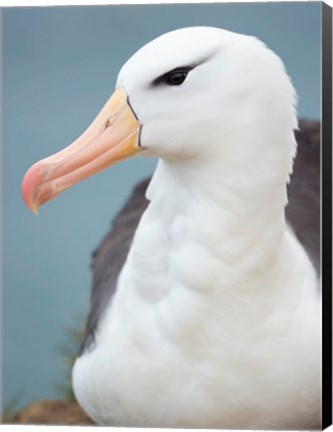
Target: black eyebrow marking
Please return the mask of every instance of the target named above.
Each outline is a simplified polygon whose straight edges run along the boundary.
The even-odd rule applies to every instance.
[[[180,66],[173,69],[165,73],[164,73],[152,81],[151,86],[154,87],[164,83],[167,76],[171,73],[178,71],[186,72],[187,73],[211,59],[215,54],[215,52],[208,55],[210,56],[205,57],[198,61],[186,66]]]
[[[155,87],[161,84],[165,83],[165,81],[168,75],[174,72],[185,72],[187,73],[194,69],[197,66],[179,66],[181,67],[177,67],[161,75],[155,79],[153,81],[151,84],[154,88]]]
[[[189,65],[185,66],[180,66],[170,70],[167,72],[154,79],[154,81],[149,85],[152,87],[156,87],[160,85],[160,84],[164,84],[165,82],[166,77],[173,72],[187,72],[187,73],[206,62],[213,58],[218,51],[219,50],[215,50],[205,57]]]

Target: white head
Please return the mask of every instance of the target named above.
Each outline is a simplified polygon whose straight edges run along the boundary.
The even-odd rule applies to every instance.
[[[67,149],[38,163],[33,167],[23,188],[23,194],[28,205],[34,209],[76,182],[123,158],[136,153],[157,157],[184,167],[194,163],[214,167],[226,177],[230,174],[238,176],[242,173],[244,185],[248,185],[249,180],[255,173],[258,180],[267,178],[268,172],[272,182],[286,183],[292,164],[295,147],[293,131],[297,126],[295,110],[295,93],[281,60],[261,42],[255,38],[211,27],[194,27],[174,31],[161,36],[146,45],[134,54],[121,69],[116,85],[118,89],[87,131]],[[81,158],[84,162],[78,178],[73,179],[72,170],[77,168],[81,161],[73,163],[73,158]],[[85,168],[90,154],[94,156],[93,171]],[[132,125],[130,129],[124,128],[124,112]],[[93,151],[87,154],[87,142],[92,144]],[[42,180],[43,191],[36,191]]]
[[[141,134],[141,145],[153,156],[170,159],[197,158],[211,159],[221,158],[226,162],[256,157],[265,150],[258,141],[264,136],[266,150],[273,151],[268,138],[274,137],[281,129],[291,134],[297,123],[294,107],[295,101],[294,90],[279,58],[262,43],[254,37],[242,35],[211,27],[194,27],[174,31],[161,36],[146,45],[134,54],[121,69],[116,85],[124,87],[134,110],[143,126]],[[291,147],[287,152],[289,160],[294,151]],[[286,155],[286,149],[281,147],[282,154]],[[184,82],[180,78],[183,73]]]

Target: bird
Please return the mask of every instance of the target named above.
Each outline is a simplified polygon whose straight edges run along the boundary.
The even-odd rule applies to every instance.
[[[27,172],[22,182],[22,194],[27,207],[36,213],[39,207],[78,182],[130,156],[158,158],[157,167],[151,179],[140,184],[125,208],[117,217],[111,234],[112,246],[107,238],[95,254],[95,280],[85,339],[72,371],[73,389],[79,404],[98,425],[149,427],[255,429],[319,429],[321,425],[321,320],[320,259],[318,251],[318,216],[301,221],[306,201],[319,209],[317,173],[307,161],[308,150],[304,147],[295,163],[295,180],[289,185],[297,149],[295,135],[299,134],[296,106],[297,96],[282,60],[258,38],[214,27],[201,26],[178,29],[159,36],[135,52],[120,70],[113,94],[87,130],[67,148],[34,164]],[[307,188],[313,183],[315,187],[312,195]]]

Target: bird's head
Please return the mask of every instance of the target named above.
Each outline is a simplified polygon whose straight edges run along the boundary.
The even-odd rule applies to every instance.
[[[39,206],[50,200],[74,184],[121,160],[137,155],[152,156],[179,163],[194,161],[219,162],[221,170],[231,166],[248,166],[261,159],[280,158],[286,166],[286,173],[290,171],[294,142],[291,137],[293,129],[297,126],[294,104],[295,98],[294,91],[280,59],[261,42],[254,37],[242,35],[211,27],[195,27],[177,30],[163,35],[144,46],[125,63],[118,76],[115,92],[86,131],[67,148],[34,164],[25,175],[22,186],[22,194],[27,207],[36,212]],[[267,143],[272,136],[278,137],[282,126],[290,137],[288,149]]]

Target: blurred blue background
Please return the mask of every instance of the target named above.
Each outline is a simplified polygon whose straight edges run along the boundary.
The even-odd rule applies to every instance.
[[[167,31],[186,26],[210,25],[257,36],[282,57],[299,95],[299,116],[315,119],[320,118],[320,31],[321,3],[261,3],[256,4],[151,5],[143,6],[76,7],[11,8],[3,9],[3,186],[3,394],[5,403],[19,394],[19,407],[36,399],[60,397],[57,385],[64,380],[66,365],[58,347],[66,341],[65,328],[82,325],[88,307],[91,277],[90,270],[91,253],[110,226],[110,221],[124,202],[134,184],[154,169],[155,161],[139,159],[127,161],[76,186],[43,208],[37,218],[24,207],[20,194],[20,183],[27,168],[37,160],[57,151],[73,140],[86,128],[113,91],[118,70],[128,57],[149,40]]]

